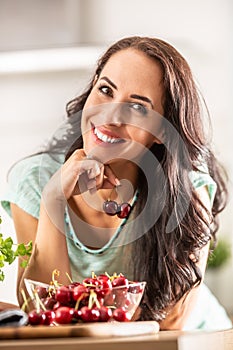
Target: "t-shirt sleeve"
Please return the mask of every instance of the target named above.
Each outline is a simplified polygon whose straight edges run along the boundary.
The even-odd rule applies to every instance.
[[[53,160],[46,154],[41,154],[24,159],[18,162],[11,170],[8,177],[8,187],[6,192],[1,199],[2,206],[11,217],[10,202],[15,204],[29,214],[36,218],[40,217],[39,216],[41,196],[44,187],[49,180],[53,173],[58,169],[61,164]]]
[[[191,171],[189,175],[194,188],[197,189],[204,186],[207,188],[211,204],[212,207],[215,196],[217,188],[217,184],[216,183],[209,174],[207,169],[203,167],[203,169],[201,169],[198,171]]]

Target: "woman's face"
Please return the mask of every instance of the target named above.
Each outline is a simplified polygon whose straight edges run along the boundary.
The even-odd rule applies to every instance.
[[[114,54],[108,61],[104,67],[100,75],[95,81],[91,92],[85,103],[82,116],[82,132],[84,145],[84,149],[87,155],[95,156],[103,161],[103,163],[112,162],[114,158],[132,160],[140,157],[146,150],[152,146],[154,142],[161,143],[161,139],[162,127],[161,129],[163,111],[162,102],[163,91],[162,80],[162,71],[159,63],[148,57],[144,53],[134,49],[125,49]]]

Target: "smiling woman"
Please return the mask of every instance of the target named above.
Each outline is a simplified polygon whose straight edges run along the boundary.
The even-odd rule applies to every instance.
[[[67,123],[53,138],[44,152],[27,158],[17,163],[10,172],[9,180],[10,186],[8,195],[1,202],[13,217],[19,242],[33,240],[34,248],[28,268],[24,271],[19,268],[18,277],[19,302],[24,277],[49,283],[53,269],[60,270],[61,283],[67,283],[67,272],[76,280],[81,280],[90,275],[90,270],[100,274],[107,270],[109,274],[120,271],[131,280],[147,281],[147,286],[138,314],[139,320],[155,320],[159,322],[161,329],[221,329],[231,327],[231,323],[225,311],[210,292],[203,284],[210,239],[215,239],[218,226],[217,215],[225,207],[226,191],[224,174],[213,154],[204,130],[200,99],[188,64],[175,48],[160,39],[143,37],[130,37],[113,44],[99,60],[95,74],[84,93],[67,104]],[[123,204],[131,206],[126,215],[116,215]],[[117,203],[114,212],[106,212],[106,202]]]

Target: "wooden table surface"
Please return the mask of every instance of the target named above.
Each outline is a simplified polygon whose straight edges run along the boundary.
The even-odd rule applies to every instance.
[[[62,337],[61,334],[56,337],[54,333],[51,337],[42,338],[40,335],[29,338],[15,339],[3,339],[4,328],[0,328],[0,349],[9,350],[74,350],[145,350],[218,350],[233,350],[233,329],[224,331],[212,332],[205,332],[197,331],[191,332],[169,331],[159,331],[152,334],[143,335],[121,336],[105,336],[102,331],[101,336],[92,335],[94,336],[73,336],[66,336]],[[138,322],[131,322],[132,327],[138,327]],[[56,327],[57,331],[61,330],[64,328]],[[90,326],[93,327],[98,328],[98,324]],[[103,330],[104,325],[100,326]],[[36,330],[33,327],[33,332]]]

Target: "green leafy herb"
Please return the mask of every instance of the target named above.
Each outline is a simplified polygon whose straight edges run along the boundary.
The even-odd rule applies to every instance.
[[[31,241],[27,244],[22,243],[18,244],[14,244],[14,243],[11,237],[5,238],[4,238],[2,233],[0,233],[0,281],[4,281],[5,275],[2,269],[5,265],[5,263],[9,264],[9,265],[13,263],[18,256],[22,261],[20,262],[20,266],[25,268],[28,264],[29,259],[32,252],[32,241]],[[0,218],[0,225],[2,221],[0,216]]]
[[[207,264],[207,268],[212,269],[218,268],[223,266],[230,260],[231,256],[231,250],[232,248],[230,242],[224,239],[220,239],[217,244],[216,247],[212,247],[212,245],[210,248],[212,251],[211,255],[209,256]]]

